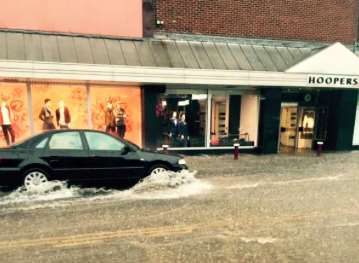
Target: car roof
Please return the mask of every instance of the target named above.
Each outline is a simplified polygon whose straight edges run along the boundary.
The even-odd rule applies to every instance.
[[[43,135],[47,134],[48,135],[57,133],[66,132],[95,132],[107,134],[106,132],[100,130],[88,129],[55,129],[57,130],[53,130],[45,131],[39,134],[39,135]]]

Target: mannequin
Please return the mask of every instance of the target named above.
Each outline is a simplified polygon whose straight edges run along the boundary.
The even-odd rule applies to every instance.
[[[314,118],[308,114],[309,115],[305,114],[303,120],[304,132],[309,131],[314,128]]]
[[[176,141],[178,134],[178,125],[177,112],[174,111],[172,114],[172,116],[169,123],[169,136],[172,147],[176,142]]]
[[[55,129],[55,126],[53,122],[54,115],[53,117],[53,112],[51,109],[51,100],[47,98],[44,101],[44,106],[43,106],[39,115],[39,119],[43,121],[42,129],[45,130],[51,130]]]
[[[110,99],[107,102],[107,104],[105,110],[105,127],[106,132],[109,132],[114,133],[116,128],[116,122],[115,115],[112,102]]]
[[[178,136],[181,143],[181,146],[186,147],[188,146],[189,139],[188,130],[188,125],[186,121],[186,115],[183,113],[180,118],[180,121],[178,125]]]
[[[15,134],[13,128],[12,130],[12,125],[13,115],[11,109],[8,105],[7,102],[3,101],[1,104],[0,113],[0,124],[2,127],[2,129],[7,145],[11,145],[10,144],[15,142]],[[11,137],[11,142],[10,140]]]
[[[56,116],[57,126],[61,129],[69,129],[70,127],[71,117],[69,109],[65,106],[64,101],[61,100],[59,103],[59,106],[57,110],[56,111]]]
[[[125,110],[119,105],[117,105],[116,116],[116,123],[117,133],[120,138],[124,138],[125,137],[126,129],[126,118],[127,116]]]

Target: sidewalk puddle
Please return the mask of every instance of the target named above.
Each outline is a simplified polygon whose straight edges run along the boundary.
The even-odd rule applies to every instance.
[[[266,244],[270,243],[274,243],[278,241],[278,239],[270,237],[261,237],[251,238],[241,237],[240,240],[246,243],[248,243],[255,242],[263,245]]]
[[[349,179],[349,178],[342,175],[337,175],[339,176],[318,177],[299,179],[294,180],[276,181],[271,181],[273,182],[268,181],[266,182],[262,181],[254,183],[242,183],[227,187],[227,189],[238,189],[255,188],[265,186],[274,186],[279,185],[279,186],[304,183],[322,181],[334,181],[345,180]]]

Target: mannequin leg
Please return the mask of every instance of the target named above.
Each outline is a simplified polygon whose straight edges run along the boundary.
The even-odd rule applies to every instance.
[[[11,125],[9,125],[9,131],[11,138],[11,142],[12,144],[15,143],[15,133]]]
[[[7,126],[9,125],[2,125],[2,129],[5,139],[6,143],[8,144],[6,145],[10,145],[10,140],[8,131],[8,127]]]

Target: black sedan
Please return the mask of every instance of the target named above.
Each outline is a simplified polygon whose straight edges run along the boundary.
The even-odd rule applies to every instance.
[[[147,151],[141,149],[137,146],[129,142],[99,131],[89,130],[54,130],[33,137],[23,142],[8,148],[0,149],[0,185],[13,187],[24,185],[27,190],[35,189],[49,180],[59,180],[77,184],[85,184],[96,182],[113,185],[124,182],[136,182],[149,175],[155,175],[167,170],[175,171],[179,171],[187,168],[185,160],[178,156]]]

